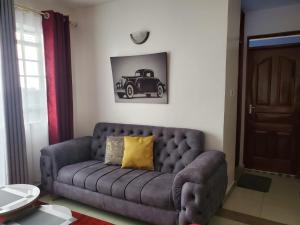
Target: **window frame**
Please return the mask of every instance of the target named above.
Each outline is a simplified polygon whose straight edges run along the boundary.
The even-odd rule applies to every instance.
[[[30,119],[24,119],[25,123],[31,124],[43,122],[48,119],[47,110],[47,106],[38,108],[30,107],[28,103],[29,95],[29,91],[28,78],[33,78],[38,80],[38,87],[37,92],[40,92],[39,98],[44,98],[46,93],[46,82],[45,67],[43,37],[36,32],[25,29],[24,30],[24,26],[29,26],[21,23],[16,23],[16,42],[17,46],[20,44],[21,58],[18,51],[17,57],[18,55],[18,60],[20,84],[22,92],[23,105],[24,115],[29,115],[30,111],[35,110],[40,110],[40,115],[39,120],[34,120],[30,121]],[[26,59],[25,54],[26,50],[24,49],[28,46],[29,47],[33,47],[37,49],[37,59]],[[27,74],[27,62],[37,63],[37,75]],[[35,42],[25,41],[25,35],[31,35],[35,37],[36,41]],[[23,74],[21,74],[20,69],[20,62],[23,69]],[[17,35],[19,32],[20,38],[18,39]],[[23,85],[22,83],[21,79],[23,81]]]

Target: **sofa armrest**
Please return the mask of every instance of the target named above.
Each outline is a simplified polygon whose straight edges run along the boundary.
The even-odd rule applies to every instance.
[[[50,191],[52,184],[56,178],[60,169],[65,166],[76,163],[89,160],[91,157],[91,145],[92,137],[84,137],[71,140],[56,144],[46,147],[41,150],[41,163],[40,161],[42,180],[42,185],[49,191]]]
[[[186,224],[195,223],[206,224],[214,213],[216,212],[222,203],[225,195],[227,184],[227,165],[225,160],[225,156],[223,152],[211,150],[212,151],[207,151],[198,156],[195,160],[178,173],[175,177],[172,190],[175,207],[179,212],[179,224]]]

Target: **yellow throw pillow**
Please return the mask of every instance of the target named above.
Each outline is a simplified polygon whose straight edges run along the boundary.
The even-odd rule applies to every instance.
[[[154,138],[153,136],[141,137],[137,137],[125,136],[124,139],[124,153],[122,163],[122,168],[132,168],[148,170],[154,170],[153,159],[153,148]]]

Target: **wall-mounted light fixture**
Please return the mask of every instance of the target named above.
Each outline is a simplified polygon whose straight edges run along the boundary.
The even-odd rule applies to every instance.
[[[144,43],[148,40],[150,33],[149,31],[139,31],[137,32],[136,32],[130,34],[131,40],[134,42],[132,43],[138,44],[139,44],[139,45]]]

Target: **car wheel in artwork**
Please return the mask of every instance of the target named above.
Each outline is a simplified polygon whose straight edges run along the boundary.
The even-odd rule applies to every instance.
[[[133,85],[129,84],[128,86],[127,84],[126,90],[126,94],[129,99],[133,98],[134,94],[134,90]]]
[[[157,97],[158,97],[162,98],[164,93],[163,86],[162,85],[158,85],[157,92]]]

